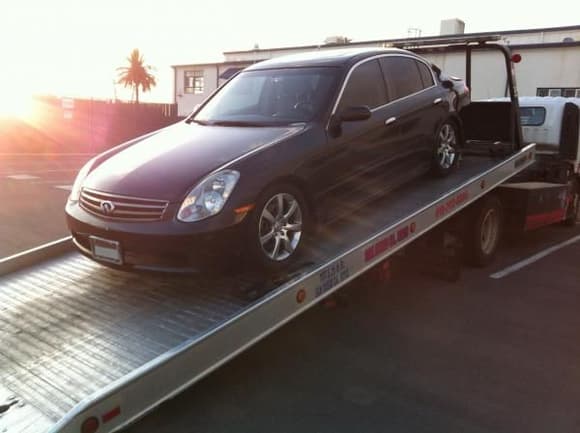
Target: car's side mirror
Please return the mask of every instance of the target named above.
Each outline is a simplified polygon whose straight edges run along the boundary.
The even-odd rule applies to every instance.
[[[371,118],[372,113],[368,106],[352,106],[346,108],[340,112],[333,115],[330,119],[329,126],[329,130],[330,134],[334,137],[339,137],[342,131],[341,125],[343,121],[344,122],[361,121]]]
[[[443,80],[441,83],[444,88],[450,90],[452,90],[454,87],[454,85],[452,81],[450,80]]]
[[[340,112],[340,120],[349,122],[350,121],[363,121],[369,119],[372,115],[371,111],[368,106],[352,106],[346,108]]]

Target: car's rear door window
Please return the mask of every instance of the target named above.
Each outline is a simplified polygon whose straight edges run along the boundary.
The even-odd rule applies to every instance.
[[[428,88],[434,85],[433,76],[429,67],[424,63],[419,61],[415,61],[415,63],[419,69],[419,73],[421,77],[423,88]]]
[[[421,91],[424,87],[422,79],[416,61],[409,57],[397,56],[388,56],[380,59],[380,64],[388,87],[389,95],[392,100],[399,99],[417,92]]]
[[[351,106],[367,106],[372,109],[385,104],[388,102],[387,91],[379,64],[377,60],[370,60],[356,66],[349,77],[340,100],[339,107],[339,111],[344,108]]]

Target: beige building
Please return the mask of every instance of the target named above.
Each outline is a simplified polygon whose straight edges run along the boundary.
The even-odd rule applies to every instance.
[[[427,42],[446,36],[484,37],[498,35],[501,43],[509,45],[514,53],[520,54],[523,60],[515,66],[518,89],[521,96],[559,96],[580,97],[580,25],[576,26],[463,34],[464,23],[460,20],[454,19],[441,22],[441,36],[417,38],[418,40]],[[251,64],[277,56],[310,51],[349,47],[387,47],[407,42],[409,39],[393,39],[356,42],[346,42],[344,37],[330,37],[321,45],[314,45],[224,52],[224,61],[219,63],[174,65],[174,101],[178,106],[178,115],[185,116],[235,73]],[[492,52],[479,52],[474,54],[472,74],[472,95],[474,99],[504,96],[506,85],[505,69],[499,54]],[[425,54],[424,56],[447,72],[463,77],[465,76],[465,62],[463,53]]]

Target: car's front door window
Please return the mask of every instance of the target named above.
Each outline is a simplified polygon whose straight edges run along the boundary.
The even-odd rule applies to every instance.
[[[379,64],[377,60],[371,60],[365,62],[354,68],[349,77],[343,92],[338,108],[339,112],[346,107],[355,106],[367,106],[372,109],[385,104],[388,102],[388,97],[387,92]]]

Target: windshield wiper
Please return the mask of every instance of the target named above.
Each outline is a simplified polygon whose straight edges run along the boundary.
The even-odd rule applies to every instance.
[[[210,123],[206,121],[199,120],[191,118],[186,120],[186,123],[196,123],[202,125],[209,125]]]

